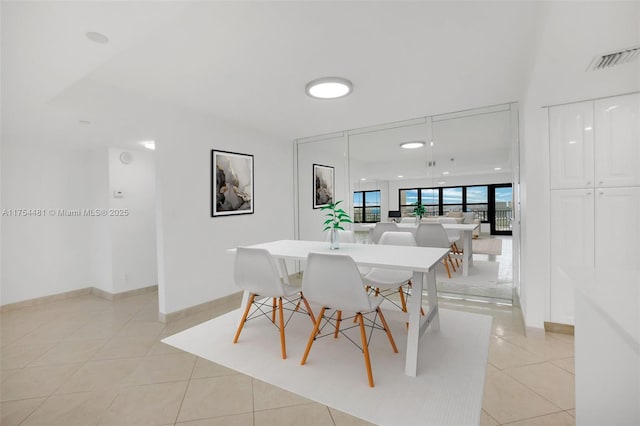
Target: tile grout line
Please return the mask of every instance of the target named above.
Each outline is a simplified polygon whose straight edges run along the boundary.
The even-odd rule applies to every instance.
[[[557,408],[562,411],[566,411],[567,410],[561,407],[560,407],[555,403],[551,401],[547,398],[538,392],[516,378],[505,372],[502,372],[507,376],[523,386],[534,393],[542,398]],[[568,410],[574,409],[575,407],[573,408],[569,408]],[[554,413],[550,413],[548,414],[552,414]],[[575,389],[575,384],[574,387]]]
[[[178,421],[179,416],[185,399],[191,384],[192,377],[196,367],[198,359],[198,356],[195,356],[193,364],[186,387],[175,417],[174,424],[175,425]]]
[[[530,420],[556,414],[562,413],[566,413],[566,411],[565,410],[561,410],[555,412],[544,414],[537,416],[529,417],[512,421],[507,423],[499,423],[500,426],[506,426],[511,425],[515,423],[524,421],[525,420]],[[570,416],[568,413],[566,414]]]

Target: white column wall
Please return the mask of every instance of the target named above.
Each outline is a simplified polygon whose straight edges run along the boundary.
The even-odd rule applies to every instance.
[[[291,142],[185,111],[174,110],[156,116],[156,175],[158,236],[158,270],[160,313],[168,314],[240,291],[233,282],[233,256],[226,253],[227,249],[271,240],[293,238],[293,159]],[[215,149],[254,155],[254,214],[211,218],[210,213],[211,193],[210,150]]]
[[[521,302],[527,326],[542,327],[549,314],[550,245],[549,158],[547,113],[543,106],[570,102],[625,93],[640,90],[640,68],[637,62],[598,72],[585,72],[595,52],[603,53],[640,43],[640,2],[554,2],[548,4],[545,18],[541,30],[533,69],[521,103],[521,150],[520,154],[522,202]]]

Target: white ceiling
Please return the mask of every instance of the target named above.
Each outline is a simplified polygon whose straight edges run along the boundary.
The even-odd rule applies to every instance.
[[[123,99],[118,108],[113,107],[120,93],[192,110],[289,139],[381,123],[519,100],[526,84],[539,23],[540,2],[393,2],[30,2],[2,3],[2,43],[3,133],[31,132],[35,139],[58,139],[81,144],[92,138],[108,145],[132,137],[131,132],[144,133],[132,123],[112,128],[111,138],[99,138],[104,126],[78,126],[78,119],[111,124],[122,118],[131,103]],[[337,101],[317,101],[304,95],[305,84],[312,79],[333,74],[352,80],[355,93]],[[91,94],[103,87],[112,87],[112,102],[87,101]],[[112,40],[106,45],[93,44],[83,36],[88,30],[106,34]]]

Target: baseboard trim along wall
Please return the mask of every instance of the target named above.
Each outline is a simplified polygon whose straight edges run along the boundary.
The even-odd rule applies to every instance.
[[[563,324],[550,322],[544,322],[544,328],[546,332],[550,332],[570,335],[574,335],[574,325]]]
[[[93,287],[88,287],[76,290],[36,298],[4,305],[0,306],[0,312],[5,312],[23,308],[30,307],[65,299],[91,294],[112,301],[118,300],[145,293],[157,291],[158,285],[146,287],[118,293],[111,293],[104,290]]]
[[[180,319],[192,314],[211,309],[221,308],[230,305],[235,308],[240,307],[242,299],[243,292],[241,291],[197,305],[193,306],[177,311],[166,314],[160,313],[158,315],[158,320],[162,322],[167,323]]]

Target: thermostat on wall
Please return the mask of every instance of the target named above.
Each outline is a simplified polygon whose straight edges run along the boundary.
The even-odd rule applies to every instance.
[[[123,191],[114,191],[113,194],[113,198],[123,198],[124,196]]]

